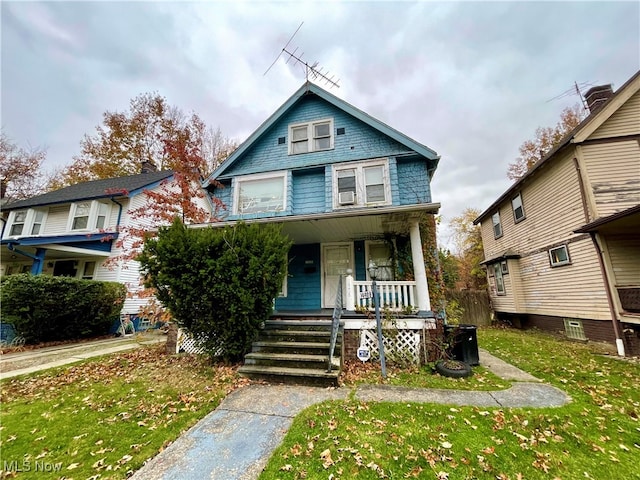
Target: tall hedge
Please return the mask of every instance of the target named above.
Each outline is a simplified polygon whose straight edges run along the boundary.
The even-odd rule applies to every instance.
[[[25,337],[27,343],[78,339],[99,336],[107,334],[113,322],[118,316],[126,297],[126,287],[119,283],[77,279],[44,275],[21,274],[4,277],[0,283],[1,318],[3,323],[12,323],[18,335]]]
[[[142,269],[147,275],[146,286],[156,288],[156,297],[171,313],[176,322],[200,340],[209,354],[233,361],[238,360],[249,351],[261,323],[267,319],[272,311],[274,299],[280,291],[286,270],[288,251],[291,245],[290,240],[281,234],[281,228],[273,225],[248,225],[242,222],[232,227],[195,229],[189,229],[177,219],[172,226],[161,229],[157,238],[147,240],[142,254],[139,259]]]

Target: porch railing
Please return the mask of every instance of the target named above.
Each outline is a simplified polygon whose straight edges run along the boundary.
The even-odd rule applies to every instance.
[[[343,287],[342,289],[343,278],[340,274],[332,318],[332,329],[330,341],[330,348],[329,352],[327,372],[331,372],[333,364],[332,364],[337,338],[343,306]]]
[[[392,311],[408,312],[409,311],[414,312],[418,311],[418,306],[415,281],[376,281],[377,287],[380,298],[380,305]],[[346,310],[351,311],[363,308],[374,310],[372,284],[370,281],[354,281],[352,275],[346,276]]]

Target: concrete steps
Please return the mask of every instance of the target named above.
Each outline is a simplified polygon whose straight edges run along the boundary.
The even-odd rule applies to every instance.
[[[267,321],[257,341],[253,342],[252,351],[245,356],[245,363],[238,371],[240,375],[253,379],[277,383],[301,384],[335,386],[340,372],[342,353],[342,325],[339,330],[332,363],[332,371],[327,373],[332,320],[307,318],[303,319],[295,319],[276,319]]]

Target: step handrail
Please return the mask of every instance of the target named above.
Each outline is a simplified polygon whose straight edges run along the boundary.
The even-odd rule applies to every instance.
[[[328,361],[328,367],[327,371],[329,374],[332,370],[332,362],[336,344],[342,310],[342,306],[343,302],[342,297],[342,288],[343,276],[339,274],[338,288],[336,294],[336,298],[332,318],[332,327],[330,343],[330,347]]]

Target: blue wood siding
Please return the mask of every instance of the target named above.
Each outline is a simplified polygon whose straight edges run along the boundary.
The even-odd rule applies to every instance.
[[[355,259],[354,257],[355,265],[355,269],[354,276],[356,281],[362,281],[366,280],[366,272],[367,264],[366,266],[365,248],[365,244],[364,240],[354,241]]]
[[[212,195],[220,200],[224,204],[220,206],[217,212],[217,216],[221,219],[225,219],[231,214],[232,210],[232,197],[231,180],[226,180],[228,181],[220,182],[221,186],[216,187],[212,194]]]
[[[427,170],[427,162],[418,160],[397,160],[397,180],[395,183],[399,191],[399,205],[407,205],[425,203],[431,203],[430,181]],[[392,189],[394,184],[392,180]],[[394,198],[394,205],[396,203]]]
[[[225,178],[238,175],[298,168],[393,155],[412,151],[407,147],[374,129],[358,119],[315,96],[311,95],[299,103],[270,128],[256,143],[223,174]],[[288,128],[289,124],[318,120],[325,118],[334,118],[334,149],[325,151],[293,155],[288,155]],[[345,135],[335,135],[337,128],[345,128]],[[285,137],[285,143],[278,144],[278,137]]]
[[[325,174],[324,169],[296,171],[292,176],[292,213],[296,215],[322,212],[326,210],[325,187]]]
[[[321,308],[321,281],[320,244],[306,244],[304,245],[293,245],[289,253],[289,261],[287,285],[287,297],[281,297],[276,299],[276,310],[317,310]]]

